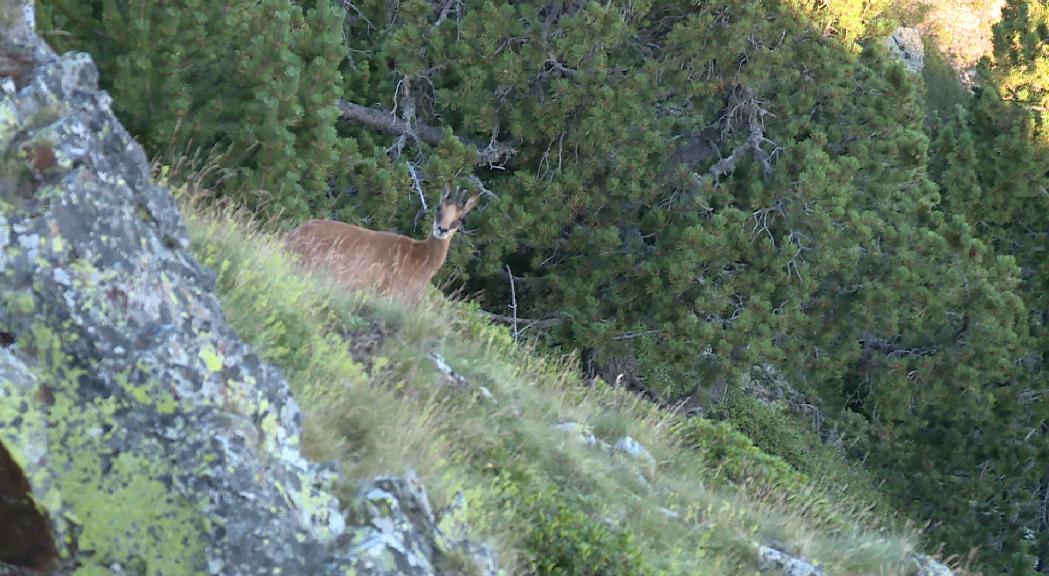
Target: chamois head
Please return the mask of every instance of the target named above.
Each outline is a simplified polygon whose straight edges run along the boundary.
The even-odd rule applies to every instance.
[[[462,226],[464,217],[476,204],[479,198],[477,194],[470,196],[467,200],[465,190],[459,188],[453,196],[451,184],[446,184],[444,195],[436,210],[432,233],[434,237],[441,240],[448,239]]]

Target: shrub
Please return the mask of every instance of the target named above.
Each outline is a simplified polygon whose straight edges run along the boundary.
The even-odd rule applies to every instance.
[[[629,533],[612,527],[605,521],[592,518],[578,508],[572,499],[553,490],[533,493],[524,502],[522,514],[528,526],[527,544],[532,556],[531,570],[539,576],[644,576],[653,573],[645,566],[640,550],[635,546]]]

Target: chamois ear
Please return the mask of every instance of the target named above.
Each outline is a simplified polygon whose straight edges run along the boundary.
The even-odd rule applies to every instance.
[[[480,196],[479,194],[473,194],[470,198],[466,200],[465,204],[463,206],[462,213],[464,214],[468,212],[476,205],[479,200]]]
[[[444,193],[442,197],[441,202],[448,200],[451,196],[452,191],[452,187],[451,183],[445,183],[444,188]]]

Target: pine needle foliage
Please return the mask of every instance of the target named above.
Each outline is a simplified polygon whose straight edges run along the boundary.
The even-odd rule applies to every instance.
[[[287,0],[265,0],[248,4],[233,1],[193,0],[160,3],[153,0],[40,1],[38,24],[58,50],[89,50],[100,68],[103,85],[114,95],[114,109],[124,124],[151,152],[177,156],[197,152],[223,155],[220,193],[262,213],[301,217],[324,205],[328,175],[335,167],[339,151],[335,123],[342,79],[338,66],[345,56],[342,44],[342,22],[336,7],[326,0],[298,3]]]

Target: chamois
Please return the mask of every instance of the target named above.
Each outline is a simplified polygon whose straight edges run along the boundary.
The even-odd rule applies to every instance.
[[[339,284],[354,290],[366,289],[412,302],[418,301],[424,294],[432,278],[445,262],[452,237],[463,224],[463,218],[477,203],[480,195],[473,195],[467,200],[461,188],[453,197],[450,185],[446,185],[444,195],[437,207],[431,233],[427,239],[422,241],[398,234],[370,229],[331,220],[311,220],[303,223],[287,236],[286,243],[289,249],[300,256],[302,262],[305,266],[328,271]]]

